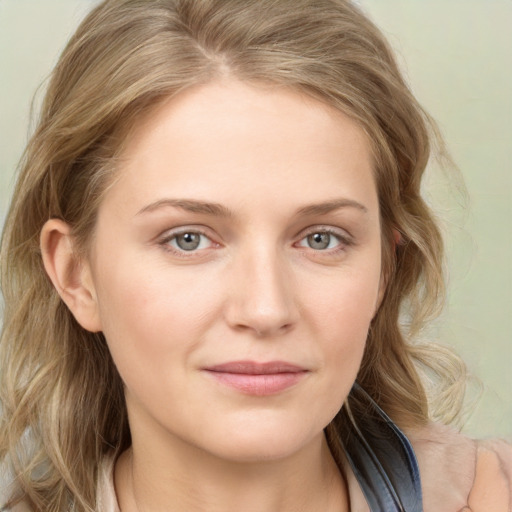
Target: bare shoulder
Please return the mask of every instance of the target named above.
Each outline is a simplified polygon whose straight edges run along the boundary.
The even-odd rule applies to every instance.
[[[413,444],[420,468],[424,498],[424,512],[456,512],[465,510],[475,512],[512,512],[512,445],[500,440],[476,441],[447,426],[436,424],[431,424],[426,427],[408,434]]]

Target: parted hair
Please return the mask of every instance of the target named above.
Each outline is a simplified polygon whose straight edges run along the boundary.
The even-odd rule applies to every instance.
[[[438,346],[414,343],[414,334],[439,311],[444,293],[442,239],[433,215],[420,194],[420,182],[433,148],[444,148],[434,122],[414,98],[381,31],[349,0],[105,0],[89,13],[65,48],[50,78],[38,122],[22,159],[13,198],[1,241],[1,284],[5,305],[0,347],[0,460],[14,478],[9,497],[11,504],[21,500],[36,512],[95,511],[98,465],[107,453],[120,453],[131,444],[122,383],[101,333],[91,333],[80,327],[51,284],[42,264],[39,237],[46,220],[59,217],[71,226],[78,252],[87,250],[101,200],[116,173],[116,159],[136,121],[165,100],[190,87],[223,77],[297,90],[354,118],[365,132],[372,149],[375,179],[379,196],[383,245],[382,262],[388,289],[371,326],[357,381],[391,418],[404,428],[423,426],[433,415],[450,422],[459,404],[453,384],[464,370],[460,362]],[[438,374],[444,405],[431,411],[418,367]],[[337,417],[326,429],[333,454],[337,454],[345,423]]]

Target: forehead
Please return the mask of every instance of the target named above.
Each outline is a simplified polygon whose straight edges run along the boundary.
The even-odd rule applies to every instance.
[[[124,198],[132,196],[133,203],[154,200],[156,194],[211,200],[214,193],[216,201],[222,202],[244,198],[254,200],[262,191],[264,196],[273,196],[279,203],[302,195],[305,202],[323,201],[330,196],[338,196],[344,192],[354,195],[374,191],[371,150],[364,132],[357,123],[344,114],[294,90],[266,85],[250,85],[234,81],[227,80],[192,88],[164,102],[136,124],[126,142],[119,163],[119,176],[115,187],[123,187]]]
[[[258,142],[258,136],[263,136],[263,141],[268,148],[268,134],[273,132],[281,136],[275,142],[282,146],[287,142],[299,142],[299,135],[308,139],[312,146],[320,136],[325,143],[333,142],[339,146],[340,138],[334,138],[342,133],[345,143],[366,153],[370,148],[364,132],[357,122],[342,112],[293,88],[265,83],[247,83],[232,79],[223,79],[218,81],[190,88],[161,102],[137,122],[130,130],[124,155],[130,159],[147,141],[149,137],[162,135],[166,127],[178,142],[179,135],[189,136],[189,130],[194,131],[197,140],[202,133],[207,133],[209,139],[232,138],[236,135]],[[329,131],[334,137],[325,137]]]

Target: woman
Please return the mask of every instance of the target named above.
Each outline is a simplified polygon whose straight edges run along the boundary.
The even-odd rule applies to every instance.
[[[223,1],[175,0],[107,0],[94,9],[71,39],[54,71],[36,132],[28,147],[2,240],[2,288],[6,303],[2,342],[2,402],[1,457],[11,477],[5,510],[63,511],[242,510],[409,511],[510,510],[512,451],[505,443],[478,444],[428,420],[432,415],[418,368],[429,366],[443,382],[460,363],[440,348],[412,345],[413,334],[438,311],[442,290],[442,239],[420,192],[421,177],[429,157],[433,123],[411,95],[380,32],[349,2],[338,0]],[[448,395],[445,401],[456,409],[460,398]]]

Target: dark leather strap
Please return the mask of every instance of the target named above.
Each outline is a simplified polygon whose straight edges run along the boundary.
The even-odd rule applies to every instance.
[[[418,464],[411,443],[407,438],[366,392],[356,383],[351,392],[351,397],[365,404],[366,414],[357,418],[350,416],[350,428],[344,442],[344,446],[347,457],[372,512],[423,512],[421,484]]]

